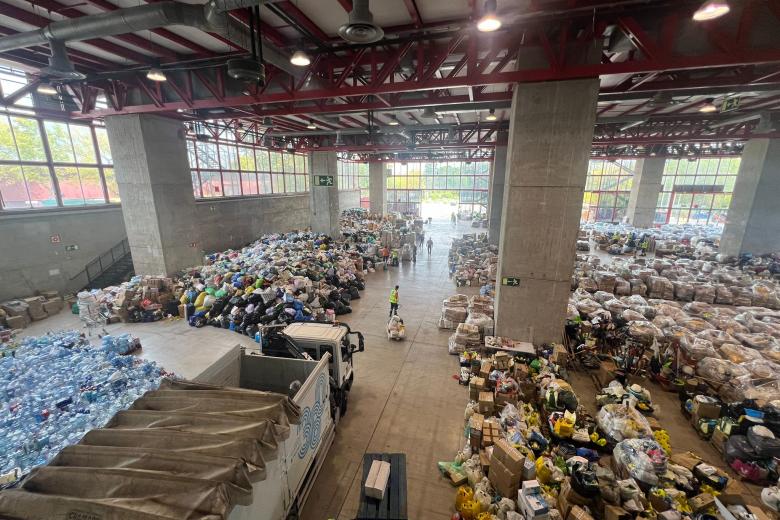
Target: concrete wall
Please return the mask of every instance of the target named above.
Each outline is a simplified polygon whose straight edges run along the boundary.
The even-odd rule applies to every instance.
[[[200,234],[195,213],[195,204],[183,126],[180,121],[148,114],[131,114],[104,118],[112,151],[118,187],[123,206],[123,214],[135,269],[138,274],[171,274],[186,266],[194,265],[200,261]]]
[[[339,204],[339,210],[342,211],[346,209],[359,208],[360,206],[360,190],[346,190],[338,192]]]
[[[310,197],[308,193],[293,195],[197,201],[195,214],[201,233],[201,250],[206,253],[240,247],[254,241],[262,234],[305,229],[310,226]]]
[[[757,138],[749,140],[745,146],[720,244],[720,253],[736,256],[748,252],[758,255],[780,251],[780,219],[777,215],[778,200],[780,200],[780,176],[777,171],[780,167],[780,139]]]
[[[80,289],[87,281],[81,278],[71,281],[90,261],[109,250],[126,236],[122,213],[119,207],[86,209],[82,211],[40,212],[0,216],[0,301],[18,297],[30,296],[41,290],[57,290],[64,293]],[[60,235],[60,243],[51,243],[51,235]],[[78,251],[65,251],[67,245],[78,245]]]

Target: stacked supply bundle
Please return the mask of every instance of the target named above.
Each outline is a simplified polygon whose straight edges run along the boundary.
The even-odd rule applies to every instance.
[[[468,312],[467,308],[468,302],[468,298],[464,295],[457,294],[444,300],[442,306],[442,310],[438,326],[441,329],[447,329],[452,330],[459,324],[465,322],[468,316]]]
[[[480,347],[481,343],[481,336],[479,328],[475,325],[464,323],[460,323],[457,327],[456,332],[449,337],[448,348],[450,354],[459,354],[468,349],[472,349]]]

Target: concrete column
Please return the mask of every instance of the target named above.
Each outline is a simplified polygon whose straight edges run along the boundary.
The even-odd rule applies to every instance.
[[[503,212],[503,201],[507,154],[507,146],[504,144],[496,146],[495,150],[489,194],[488,226],[488,238],[490,243],[495,245],[499,243],[502,216]],[[497,136],[497,143],[507,143],[508,137],[506,132],[502,131]]]
[[[496,335],[537,344],[560,341],[563,333],[584,190],[595,122],[599,80],[591,79],[515,85],[510,117],[509,139],[499,249],[499,261],[496,302]],[[516,278],[519,282],[517,286],[501,285],[504,277]]]
[[[380,162],[369,162],[369,187],[370,213],[384,216],[387,212],[387,197],[385,169],[384,163]]]
[[[136,274],[165,275],[187,267],[202,264],[202,259],[196,211],[183,127],[180,121],[146,114],[106,116],[105,123],[113,157],[117,182],[122,204],[122,211]]]
[[[638,228],[649,228],[653,226],[658,199],[662,186],[662,180],[665,162],[665,158],[652,157],[637,160],[627,211],[628,222]]]
[[[311,227],[314,232],[325,233],[333,237],[340,236],[339,218],[340,214],[338,186],[337,163],[337,156],[335,152],[311,152],[309,156],[310,165],[311,209]],[[314,178],[320,175],[331,175],[334,181],[332,186],[315,186]]]
[[[778,201],[780,200],[780,139],[757,138],[749,140],[745,145],[733,194],[720,244],[720,252],[734,256],[748,252],[758,255],[780,251],[780,219],[777,214]]]

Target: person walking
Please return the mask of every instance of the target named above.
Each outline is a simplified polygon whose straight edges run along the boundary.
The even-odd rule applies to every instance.
[[[417,250],[418,248],[416,243],[412,245],[412,259],[413,263],[416,263],[417,254]]]
[[[386,245],[385,247],[383,247],[381,251],[381,255],[383,260],[383,270],[385,271],[387,270],[390,254],[390,252]]]
[[[427,244],[428,255],[430,256],[432,252],[433,243],[432,238],[429,238]]]
[[[390,307],[390,317],[397,315],[399,298],[399,292],[398,294],[399,287],[397,284],[391,292],[389,297]]]

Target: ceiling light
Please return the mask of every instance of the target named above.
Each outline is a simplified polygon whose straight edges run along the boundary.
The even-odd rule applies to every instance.
[[[421,114],[422,117],[427,118],[434,118],[437,116],[435,111],[433,107],[428,106],[424,108]]]
[[[53,85],[48,81],[42,81],[37,87],[36,91],[40,94],[47,95],[57,95],[58,93],[54,85]]]
[[[302,67],[309,66],[311,62],[310,58],[305,52],[301,50],[296,50],[290,59],[290,63],[296,66]]]
[[[692,17],[694,21],[710,21],[725,15],[730,12],[730,6],[726,0],[708,0],[695,11]]]
[[[388,123],[391,126],[396,126],[400,125],[400,121],[398,120],[397,116],[393,115],[391,115],[389,120]]]
[[[478,22],[477,25],[478,30],[482,32],[492,32],[497,30],[501,27],[502,23],[496,15],[496,0],[485,0],[484,9],[484,13]]]
[[[270,116],[264,116],[262,120],[262,125],[265,126],[269,127],[273,126],[273,122]]]
[[[146,78],[152,81],[158,82],[162,82],[167,81],[167,77],[162,70],[156,67],[151,67],[146,75]]]
[[[486,121],[495,121],[497,120],[497,116],[495,114],[495,109],[491,108],[489,111],[488,115],[485,118]]]
[[[705,103],[699,108],[699,112],[704,113],[712,113],[717,111],[717,108],[714,103],[714,99],[710,98],[705,101]]]
[[[309,123],[307,124],[307,128],[311,130],[315,130],[318,128],[314,121],[310,119]]]

